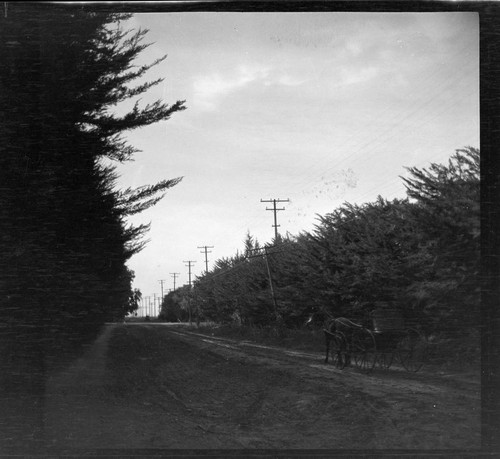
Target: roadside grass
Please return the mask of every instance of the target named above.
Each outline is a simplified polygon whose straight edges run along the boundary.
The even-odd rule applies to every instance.
[[[232,324],[203,323],[205,324],[187,326],[187,329],[212,336],[225,337],[243,341],[249,341],[261,344],[289,348],[307,351],[313,351],[324,352],[324,334],[322,330],[312,330],[286,329],[273,327],[243,326]]]
[[[133,327],[121,327],[114,330],[109,340],[106,379],[106,390],[109,394],[120,395],[126,394],[132,395],[141,391],[148,385],[155,387],[155,383],[158,379],[157,370],[164,357],[164,338],[155,330],[151,330],[147,333]]]
[[[236,324],[217,324],[210,321],[199,325],[194,324],[185,324],[183,328],[199,333],[217,337],[224,337],[242,341],[249,341],[260,344],[313,352],[323,353],[325,346],[323,330],[291,329],[281,329],[274,327],[245,326]],[[428,354],[426,360],[429,366],[446,370],[465,371],[479,371],[481,359],[480,335],[478,331],[472,330],[466,335],[458,337],[451,337],[443,335],[434,335],[428,338]]]
[[[429,337],[429,362],[435,365],[454,369],[479,371],[481,363],[481,339],[479,330],[471,330],[461,336],[450,337],[443,334]]]

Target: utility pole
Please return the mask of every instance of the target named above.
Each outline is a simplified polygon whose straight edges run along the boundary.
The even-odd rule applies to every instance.
[[[214,246],[198,246],[198,248],[204,248],[204,251],[199,252],[205,254],[206,273],[207,275],[208,271],[208,260],[207,256],[209,252],[210,253],[212,252],[207,250],[209,248],[214,248]]]
[[[196,261],[189,260],[187,261],[183,261],[184,263],[188,263],[188,266],[187,264],[189,271],[188,269],[189,277],[189,286],[191,289],[191,267],[195,262]]]
[[[159,282],[161,286],[161,301],[163,302],[164,297],[163,290],[163,283],[167,281],[163,280],[159,280]]]
[[[185,266],[188,266],[189,272],[188,270],[189,276],[189,288],[191,291],[191,267],[195,262],[196,261],[189,260],[187,261],[182,261],[189,264]],[[192,325],[192,321],[191,304],[191,296],[190,298],[191,292],[189,292],[188,297],[188,306],[189,320],[190,326]]]
[[[250,250],[257,253],[246,258],[252,258],[256,257],[263,256],[265,263],[268,276],[269,284],[271,295],[273,301],[275,317],[277,322],[279,321],[279,315],[277,302],[274,288],[273,281],[269,264],[268,257],[270,253],[267,246],[262,247],[264,248],[254,249]]]
[[[175,273],[169,273],[173,276],[170,277],[173,277],[174,281],[173,291],[175,291],[176,279],[176,277],[181,273],[177,273],[173,272]]]
[[[152,316],[156,316],[156,295],[154,292],[153,301],[153,305]]]
[[[284,208],[277,208],[276,205],[278,203],[285,202],[289,202],[289,199],[284,200],[280,199],[273,199],[265,200],[261,199],[261,202],[266,202],[273,203],[273,208],[267,208],[266,206],[266,210],[270,210],[274,212],[274,225],[272,225],[275,229],[275,238],[277,241],[278,235],[278,229],[277,229],[279,225],[277,223],[277,211],[284,210],[286,209]]]
[[[273,301],[275,316],[276,320],[279,321],[279,317],[278,308],[277,304],[276,297],[273,285],[273,282],[269,265],[268,258],[268,254],[267,247],[264,247],[264,257],[268,274],[271,292]]]

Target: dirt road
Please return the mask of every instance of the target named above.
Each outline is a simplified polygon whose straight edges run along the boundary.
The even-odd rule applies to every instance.
[[[399,369],[377,370],[368,375],[356,369],[338,370],[322,363],[321,349],[316,353],[306,353],[205,336],[163,324],[110,325],[87,354],[70,368],[52,377],[48,380],[45,413],[45,433],[48,445],[57,449],[144,448],[205,448],[209,449],[230,448],[306,449],[441,448],[471,449],[480,447],[480,388],[478,376],[424,373],[410,374]]]

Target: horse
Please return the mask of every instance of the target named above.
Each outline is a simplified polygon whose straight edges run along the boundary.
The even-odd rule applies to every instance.
[[[324,325],[323,329],[325,337],[326,353],[324,362],[328,363],[329,356],[330,352],[331,342],[335,340],[336,346],[336,354],[335,358],[338,366],[340,368],[350,365],[351,358],[351,348],[353,335],[355,331],[364,328],[361,324],[356,323],[344,317],[338,318],[330,318]]]

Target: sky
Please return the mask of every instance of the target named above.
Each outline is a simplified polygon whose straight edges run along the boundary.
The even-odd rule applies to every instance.
[[[273,199],[290,200],[277,205],[283,209],[277,213],[280,234],[295,234],[313,230],[319,216],[333,211],[345,202],[361,204],[374,201],[379,195],[387,199],[406,197],[401,176],[408,176],[405,167],[428,167],[432,162],[446,163],[455,150],[466,146],[479,147],[479,21],[477,13],[260,13],[188,12],[184,13],[139,13],[122,26],[150,29],[145,41],[152,44],[136,62],[141,65],[167,54],[167,58],[147,73],[146,80],[165,79],[141,98],[142,105],[160,98],[170,104],[185,99],[187,109],[174,114],[169,120],[127,133],[129,143],[141,150],[132,162],[118,166],[120,188],[136,187],[176,177],[184,177],[156,206],[128,219],[130,224],[151,223],[147,246],[127,263],[135,273],[134,288],[139,288],[144,296],[160,297],[162,279],[164,294],[175,286],[188,284],[188,261],[192,261],[192,280],[205,272],[204,246],[209,246],[208,261],[210,270],[215,260],[241,252],[248,232],[262,244],[274,238],[272,204],[260,202]]]

